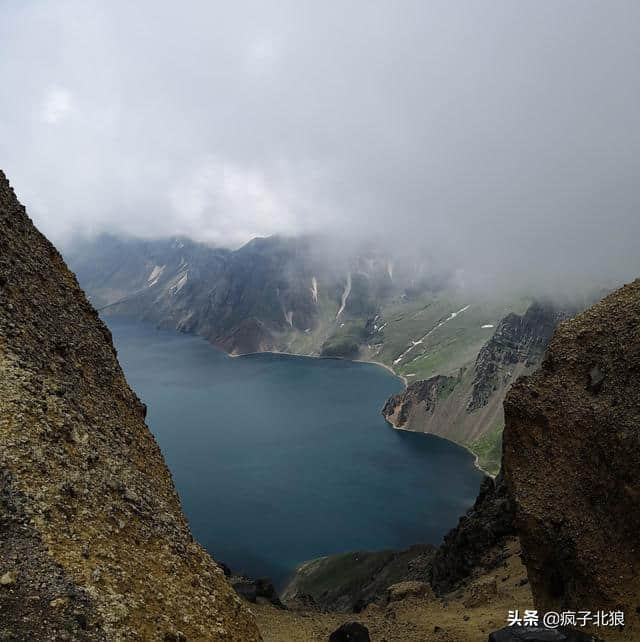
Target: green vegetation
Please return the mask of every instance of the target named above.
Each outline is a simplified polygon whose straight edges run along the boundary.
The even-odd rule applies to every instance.
[[[398,370],[402,375],[413,374],[416,380],[429,378],[437,374],[450,375],[454,374],[462,367],[472,364],[481,348],[491,336],[491,330],[486,329],[479,332],[474,328],[465,329],[461,328],[450,330],[443,327],[437,331],[441,336],[434,336],[422,354],[418,353],[416,357],[403,364],[399,364]]]
[[[365,338],[365,324],[361,321],[346,321],[337,328],[335,333],[327,339],[323,345],[321,353],[324,356],[333,356],[349,358],[354,358],[359,355],[360,347]]]
[[[437,396],[439,400],[443,400],[449,397],[449,395],[453,392],[455,388],[460,382],[464,373],[464,369],[460,369],[458,377],[454,378],[450,378],[443,382],[439,387],[437,392]]]
[[[392,366],[399,374],[410,376],[413,381],[428,378],[437,374],[455,375],[461,368],[472,364],[481,347],[489,339],[500,320],[510,312],[523,313],[529,302],[519,298],[496,297],[489,300],[472,299],[466,294],[457,290],[422,294],[413,298],[401,297],[382,307],[376,323],[379,329],[368,342],[378,348],[370,357]],[[420,342],[407,352],[413,342]],[[450,317],[455,311],[456,317]]]
[[[296,575],[296,588],[299,593],[316,594],[322,595],[338,585],[349,586],[361,585],[375,575],[393,556],[391,551],[370,552],[362,551],[360,552],[352,552],[325,557],[310,561],[298,568]]]
[[[484,470],[490,474],[496,476],[500,470],[502,449],[502,443],[503,423],[499,422],[487,433],[476,441],[469,444],[469,448],[478,458],[478,465]]]

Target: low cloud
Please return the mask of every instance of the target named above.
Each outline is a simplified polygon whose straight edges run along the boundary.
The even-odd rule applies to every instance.
[[[170,206],[177,220],[175,231],[180,234],[194,235],[194,229],[199,238],[218,245],[239,245],[252,238],[269,235],[276,231],[295,232],[297,223],[293,210],[295,205],[288,198],[285,189],[277,189],[259,170],[240,167],[209,156],[197,163],[190,173],[184,174],[170,190]]]
[[[170,3],[62,0],[7,3],[0,26],[0,162],[39,227],[57,243],[105,231],[149,237],[181,234],[233,247],[259,234],[331,234],[336,248],[355,239],[374,239],[398,254],[417,253],[485,280],[533,278],[550,283],[557,279],[628,279],[640,273],[640,195],[637,182],[640,166],[640,4],[631,0],[496,1],[316,2],[293,1],[214,3],[195,0],[187,8]]]
[[[46,92],[43,102],[42,111],[42,119],[46,124],[55,125],[70,115],[73,109],[72,93],[66,89],[59,87],[53,87]]]

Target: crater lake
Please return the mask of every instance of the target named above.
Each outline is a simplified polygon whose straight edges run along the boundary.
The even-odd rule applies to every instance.
[[[299,563],[325,555],[356,550],[398,549],[419,543],[437,544],[475,499],[483,475],[474,465],[473,456],[461,447],[438,437],[395,430],[379,414],[386,399],[403,388],[402,381],[380,366],[344,360],[308,358],[268,353],[232,358],[200,338],[171,331],[160,330],[145,324],[108,318],[108,323],[128,382],[148,408],[147,421],[160,446],[171,471],[194,535],[215,559],[250,577],[270,577],[280,589]]]

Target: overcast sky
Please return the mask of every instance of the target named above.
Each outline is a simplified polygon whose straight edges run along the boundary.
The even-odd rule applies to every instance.
[[[640,272],[640,8],[638,0],[436,0],[196,1],[0,0],[0,163],[39,227],[59,244],[72,235],[108,231],[149,236],[183,234],[233,247],[257,235],[329,231],[344,239],[370,230],[400,250],[409,246],[504,272],[517,263],[530,269],[597,271],[627,278]]]

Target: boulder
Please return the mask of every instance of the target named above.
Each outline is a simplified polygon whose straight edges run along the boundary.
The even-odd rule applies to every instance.
[[[4,586],[8,586],[14,584],[17,578],[15,571],[8,571],[1,576],[0,577],[0,585]]]
[[[479,582],[471,586],[463,602],[464,606],[467,608],[473,608],[487,603],[497,596],[497,583],[495,577],[492,580],[488,581]]]
[[[542,627],[518,626],[510,626],[489,634],[488,642],[598,642],[598,639],[588,634],[575,629],[563,627],[556,629],[550,629]]]
[[[371,642],[368,630],[365,626],[357,622],[346,622],[330,635],[329,642]]]
[[[555,332],[540,369],[531,376],[519,379],[506,397],[503,466],[506,481],[515,502],[516,520],[536,608],[541,611],[615,610],[625,612],[624,633],[607,628],[607,639],[640,639],[640,610],[637,603],[640,592],[640,347],[640,279],[611,294],[576,318],[562,323]]]
[[[253,603],[257,603],[257,587],[255,582],[251,580],[243,578],[232,578],[231,583],[236,593],[246,600]]]
[[[262,578],[255,580],[250,578],[234,576],[230,578],[231,584],[237,593],[246,600],[253,603],[261,602],[267,602],[279,608],[285,608],[281,601],[272,581],[266,578]]]
[[[387,589],[387,603],[403,600],[412,597],[434,598],[434,594],[430,585],[424,582],[416,581],[405,581],[394,584]]]

